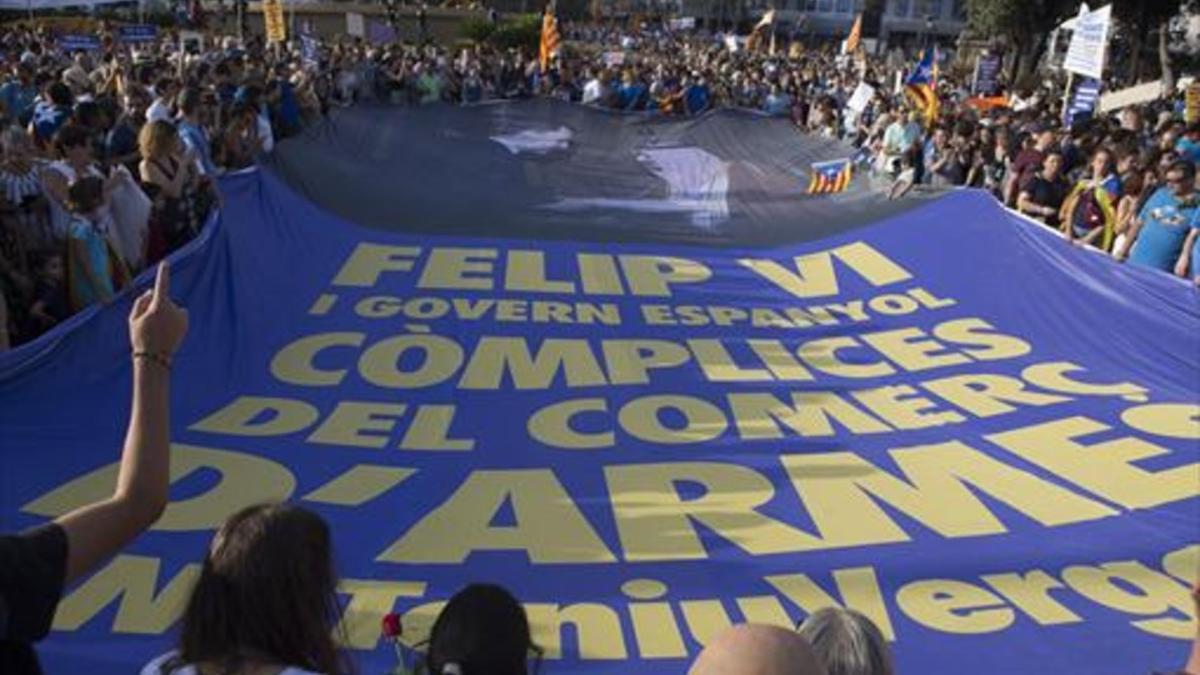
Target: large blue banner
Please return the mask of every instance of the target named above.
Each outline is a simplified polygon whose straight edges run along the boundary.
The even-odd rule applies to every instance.
[[[878,222],[813,241],[759,248],[430,236],[361,229],[320,210],[267,171],[226,179],[224,217],[176,261],[173,291],[191,313],[191,332],[176,361],[173,395],[172,503],[152,531],[66,593],[42,655],[49,673],[130,673],[166,649],[214,528],[234,510],[264,500],[294,500],[324,515],[335,534],[347,643],[365,673],[385,672],[394,658],[379,638],[379,620],[392,609],[404,614],[405,641],[421,641],[441,602],[469,580],[501,582],[525,602],[551,673],[682,673],[703,644],[731,621],[795,624],[820,607],[838,603],[863,611],[892,639],[900,673],[1046,673],[1120,675],[1179,665],[1195,630],[1188,588],[1199,565],[1200,309],[1195,288],[1165,275],[1114,264],[1013,216],[980,192],[955,192]],[[31,526],[107,493],[128,410],[127,295],[40,344],[0,359],[0,523],[6,531]]]

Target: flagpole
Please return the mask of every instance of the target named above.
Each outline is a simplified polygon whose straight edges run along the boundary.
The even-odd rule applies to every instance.
[[[1066,120],[1066,116],[1068,109],[1071,90],[1074,78],[1074,72],[1069,70],[1065,88],[1064,89],[1061,114],[1064,121]]]

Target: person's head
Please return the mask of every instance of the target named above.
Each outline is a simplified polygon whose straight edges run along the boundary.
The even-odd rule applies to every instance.
[[[921,113],[914,108],[909,110],[907,115],[907,119],[909,123],[914,124],[918,124],[921,120]]]
[[[164,77],[157,80],[154,85],[155,92],[158,98],[164,101],[171,101],[178,91],[178,85],[172,78]]]
[[[1172,162],[1167,168],[1163,175],[1167,186],[1178,196],[1182,197],[1190,194],[1195,191],[1195,183],[1196,169],[1195,164],[1190,161],[1180,159]]]
[[[26,131],[14,125],[7,128],[0,134],[0,147],[5,158],[12,159],[27,159],[32,156],[34,150],[32,140]]]
[[[204,103],[202,93],[199,89],[192,87],[188,87],[181,92],[178,97],[178,108],[185,118],[193,120],[199,117]]]
[[[688,675],[826,675],[825,670],[807,642],[795,632],[774,626],[743,624],[730,627],[706,646],[688,671]]]
[[[157,120],[144,124],[138,135],[139,153],[146,159],[163,159],[173,154],[178,150],[180,143],[178,132],[175,126],[164,120]]]
[[[1135,170],[1129,170],[1120,175],[1121,190],[1124,195],[1129,195],[1136,198],[1141,194],[1145,185],[1143,173]]]
[[[434,675],[455,672],[459,675],[525,675],[528,671],[528,662],[532,652],[540,657],[540,652],[532,642],[529,624],[524,608],[509,592],[499,586],[487,584],[471,584],[452,597],[438,616],[431,631],[427,658],[430,672]]]
[[[935,145],[940,148],[944,147],[947,143],[949,137],[945,128],[938,126],[933,133],[933,140]]]
[[[1052,129],[1042,128],[1035,132],[1034,141],[1034,146],[1036,149],[1044,152],[1050,148],[1055,142],[1055,135]]]
[[[72,122],[64,125],[55,133],[53,144],[60,157],[75,165],[82,165],[92,161],[92,153],[91,132],[81,125]]]
[[[100,105],[93,101],[83,101],[76,105],[72,117],[75,122],[87,129],[94,132],[102,129],[105,122],[102,109]]]
[[[1105,148],[1099,148],[1093,153],[1090,164],[1090,167],[1093,178],[1103,178],[1112,173],[1114,165],[1112,152]]]
[[[869,618],[859,612],[838,607],[826,607],[806,618],[797,631],[809,644],[825,667],[828,675],[893,675],[894,671],[889,647],[881,631]]]
[[[72,213],[87,216],[94,214],[104,203],[104,182],[101,178],[94,176],[87,176],[72,183],[68,189],[67,198],[67,206]]]
[[[144,89],[139,86],[131,85],[127,90],[123,103],[123,107],[125,112],[128,117],[136,121],[140,121],[144,119],[146,111],[151,103],[148,95]]]
[[[1064,162],[1064,157],[1062,153],[1056,149],[1047,153],[1042,164],[1042,172],[1044,177],[1049,180],[1055,180],[1061,173]]]
[[[35,253],[33,257],[33,267],[40,279],[46,282],[56,282],[61,281],[64,277],[64,269],[62,253],[55,249],[48,249],[39,253]]]
[[[1143,126],[1143,119],[1140,110],[1132,106],[1124,109],[1120,114],[1120,122],[1121,128],[1137,133],[1141,133]]]
[[[301,507],[284,504],[264,504],[247,507],[231,516],[218,530],[205,557],[199,576],[183,613],[179,643],[179,662],[211,664],[219,669],[235,669],[249,659],[326,673],[344,673],[346,664],[335,643],[332,632],[338,618],[337,581],[333,565],[330,529],[318,515]]]
[[[69,87],[65,84],[61,82],[55,81],[47,88],[47,97],[52,104],[59,107],[70,107],[73,103],[73,96]]]

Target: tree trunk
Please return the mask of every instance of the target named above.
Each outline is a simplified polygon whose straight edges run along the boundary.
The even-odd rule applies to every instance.
[[[1144,40],[1142,31],[1139,29],[1135,29],[1131,38],[1131,58],[1129,67],[1130,83],[1135,84],[1141,81],[1142,75],[1142,52],[1144,48]]]
[[[1164,19],[1159,27],[1159,31],[1158,52],[1160,61],[1161,73],[1161,80],[1165,97],[1169,96],[1175,91],[1175,79],[1170,63],[1170,55],[1168,49],[1168,20]]]
[[[1035,34],[1022,36],[1016,44],[1016,56],[1014,81],[1019,81],[1034,72],[1038,62],[1046,49],[1046,33],[1037,33]]]

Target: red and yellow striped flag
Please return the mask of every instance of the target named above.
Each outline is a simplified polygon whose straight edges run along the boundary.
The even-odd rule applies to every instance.
[[[552,4],[547,7],[543,17],[539,51],[539,64],[543,73],[549,69],[551,58],[560,50],[561,38],[559,33],[557,20],[554,14],[554,8]]]
[[[835,193],[844,191],[849,187],[853,174],[853,158],[846,158],[825,162],[811,164],[810,181],[807,190],[809,194],[820,194]]]
[[[860,12],[857,16],[851,28],[845,43],[845,54],[854,54],[859,48],[861,40],[863,14]]]

